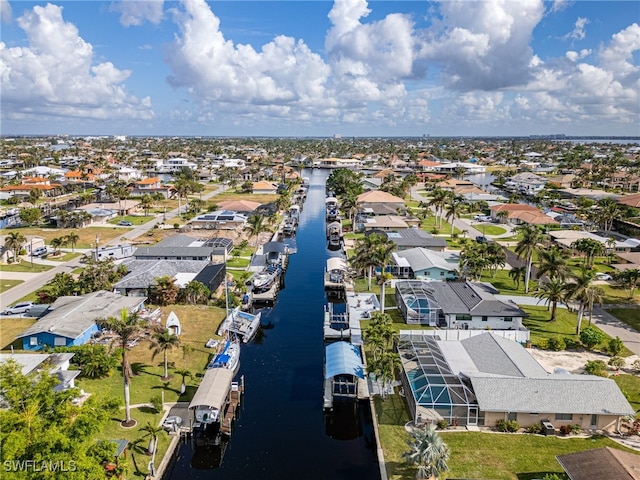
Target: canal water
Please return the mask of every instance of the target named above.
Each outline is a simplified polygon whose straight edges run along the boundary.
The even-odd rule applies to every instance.
[[[230,442],[221,448],[197,446],[186,440],[180,445],[174,460],[164,476],[165,480],[196,479],[274,479],[337,480],[380,479],[371,414],[368,407],[350,405],[329,415],[323,414],[323,366],[324,362],[323,309],[327,301],[323,287],[323,274],[327,258],[336,254],[328,251],[325,232],[325,182],[329,172],[325,170],[310,170],[302,173],[310,178],[310,186],[297,233],[297,253],[291,256],[285,279],[285,289],[281,291],[275,307],[263,311],[262,324],[266,327],[256,342],[242,346],[239,375],[244,375],[246,388],[241,410]]]

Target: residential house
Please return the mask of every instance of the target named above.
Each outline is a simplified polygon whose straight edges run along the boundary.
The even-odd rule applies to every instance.
[[[417,247],[420,247],[435,251],[444,251],[448,244],[444,238],[436,237],[421,229],[417,228],[406,228],[393,231],[382,231],[372,230],[368,233],[380,233],[386,236],[396,244],[396,251],[401,251]]]
[[[231,230],[242,229],[246,224],[248,218],[247,216],[234,211],[226,210],[216,210],[218,211],[203,214],[191,219],[190,224],[195,228],[215,230]]]
[[[136,248],[130,244],[120,244],[118,245],[109,245],[97,248],[92,250],[93,258],[97,261],[109,259],[117,260],[132,257]]]
[[[610,447],[601,448],[581,451],[556,456],[556,458],[569,478],[573,480],[599,480],[603,479],[612,480],[640,480],[640,455]]]
[[[415,422],[445,420],[449,425],[494,427],[497,421],[515,420],[522,428],[548,420],[556,428],[565,425],[578,425],[583,429],[603,431],[617,431],[623,417],[636,413],[612,379],[590,375],[546,372],[520,343],[506,338],[498,332],[476,331],[453,332],[445,330],[401,330],[397,347],[402,363],[402,383],[410,411]]]
[[[230,211],[234,211],[241,214],[249,216],[255,212],[257,208],[261,205],[259,202],[255,202],[246,200],[230,200],[217,203],[218,207],[223,210]]]
[[[529,172],[522,172],[512,176],[505,182],[504,187],[507,190],[530,195],[534,195],[543,190],[548,180],[548,179]]]
[[[22,179],[22,183],[19,185],[8,185],[0,188],[0,200],[7,200],[13,197],[18,197],[24,200],[28,198],[31,191],[35,190],[40,191],[42,196],[50,198],[62,194],[62,185],[57,183],[51,183],[50,179],[39,177],[28,177]]]
[[[517,203],[513,204],[499,204],[490,206],[490,214],[492,218],[505,221],[507,223],[517,225],[521,224],[544,225],[557,224],[558,222],[544,213],[539,209],[530,205]]]
[[[565,248],[571,248],[572,243],[581,239],[590,239],[598,242],[602,244],[606,251],[617,253],[627,253],[640,250],[640,240],[623,236],[619,234],[605,236],[598,233],[601,232],[591,232],[572,230],[551,230],[549,235],[555,243]]]
[[[141,196],[147,194],[161,193],[166,198],[171,197],[176,190],[170,185],[164,185],[159,177],[150,177],[152,178],[147,178],[136,180],[130,190],[130,196]]]
[[[69,370],[70,360],[75,354],[71,353],[35,354],[12,354],[0,354],[0,364],[10,361],[14,361],[21,367],[21,371],[24,376],[46,369],[52,374],[56,376],[60,383],[55,386],[53,390],[56,392],[75,388],[75,378],[81,373],[80,370]]]
[[[215,256],[223,256],[230,253],[233,248],[233,241],[226,238],[215,237],[203,239],[189,236],[184,234],[180,234],[165,239],[152,246],[141,246],[136,249],[133,256],[137,260],[184,260],[203,261],[212,262]]]
[[[115,214],[125,216],[130,215],[139,211],[139,201],[126,199],[116,202],[109,202],[91,203],[80,207],[76,210],[84,210],[89,212],[92,210],[110,210],[117,213]]]
[[[278,189],[278,185],[264,180],[258,182],[254,182],[252,186],[252,194],[276,194]]]
[[[59,297],[50,307],[51,311],[15,338],[22,339],[24,350],[40,350],[46,347],[71,346],[81,345],[87,342],[94,334],[100,330],[96,322],[99,319],[119,316],[122,309],[126,308],[131,313],[141,310],[146,299],[145,297],[127,297],[116,293],[104,291],[98,291],[81,296],[69,296]]]
[[[412,278],[424,280],[440,281],[445,280],[454,280],[458,277],[458,272],[460,256],[458,252],[440,252],[418,247],[404,250],[397,252],[392,252],[393,271],[393,275],[399,278]]]
[[[420,324],[455,329],[464,329],[523,330],[522,321],[526,313],[514,303],[502,301],[494,296],[499,292],[489,284],[467,282],[430,282],[419,280],[404,280],[396,282],[396,300],[403,317],[408,324]]]
[[[612,264],[612,267],[619,271],[638,269],[640,269],[640,252],[617,252],[616,257],[618,258],[619,262],[615,264]]]

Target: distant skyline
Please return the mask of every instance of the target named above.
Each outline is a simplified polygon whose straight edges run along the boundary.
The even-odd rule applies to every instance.
[[[0,131],[1,135],[40,134],[103,135],[328,137],[338,134],[344,137],[439,136],[519,136],[561,134],[572,136],[640,136],[640,11],[637,1],[452,0],[443,2],[338,0],[331,1],[116,1],[65,1],[33,2],[0,0]]]

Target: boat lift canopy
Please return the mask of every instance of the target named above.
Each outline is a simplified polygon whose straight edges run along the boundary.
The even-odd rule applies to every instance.
[[[360,353],[359,348],[348,342],[340,341],[328,345],[325,350],[326,359],[325,380],[340,375],[346,374],[355,376],[359,378],[364,378],[364,370]]]
[[[337,270],[342,271],[346,271],[347,269],[347,263],[345,259],[338,257],[331,257],[327,259],[327,271],[331,272],[332,271]]]
[[[213,368],[207,370],[199,387],[189,405],[189,409],[194,409],[200,406],[221,410],[226,401],[234,375],[234,371],[224,368]]]

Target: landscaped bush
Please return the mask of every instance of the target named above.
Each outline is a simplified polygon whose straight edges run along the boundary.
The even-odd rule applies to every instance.
[[[631,368],[633,372],[637,374],[640,373],[640,358],[633,363]]]
[[[447,429],[448,427],[449,426],[447,421],[445,420],[439,420],[437,423],[437,428],[441,430]]]
[[[566,349],[577,349],[582,347],[582,345],[580,341],[570,337],[564,337],[563,339],[565,343]]]
[[[606,365],[604,361],[600,360],[588,360],[585,366],[585,371],[589,374],[607,377],[608,375]]]
[[[618,356],[613,356],[615,357],[610,358],[608,362],[608,365],[612,367],[615,371],[625,366],[626,362],[623,358]]]
[[[548,339],[547,338],[548,349],[552,350],[553,351],[561,351],[566,349],[566,345],[565,341],[561,338],[556,337],[552,337]]]
[[[564,425],[560,426],[559,430],[562,435],[577,434],[581,433],[582,429],[581,429],[580,425],[576,424],[572,425]]]
[[[150,399],[150,403],[155,410],[157,412],[161,412],[163,407],[162,400],[161,396],[155,396]]]
[[[509,421],[502,420],[498,420],[496,423],[496,430],[503,432],[513,433],[517,431],[519,429],[519,425],[517,421],[513,420]]]
[[[598,329],[591,327],[585,327],[580,333],[580,339],[582,343],[586,348],[590,350],[602,342],[605,338],[603,333]]]
[[[624,347],[624,343],[620,338],[616,336],[615,338],[610,338],[607,347],[607,352],[611,355],[615,357],[619,355],[622,351]]]
[[[530,425],[526,428],[526,432],[532,434],[541,434],[542,432],[542,428],[541,424],[535,423],[531,425]]]

